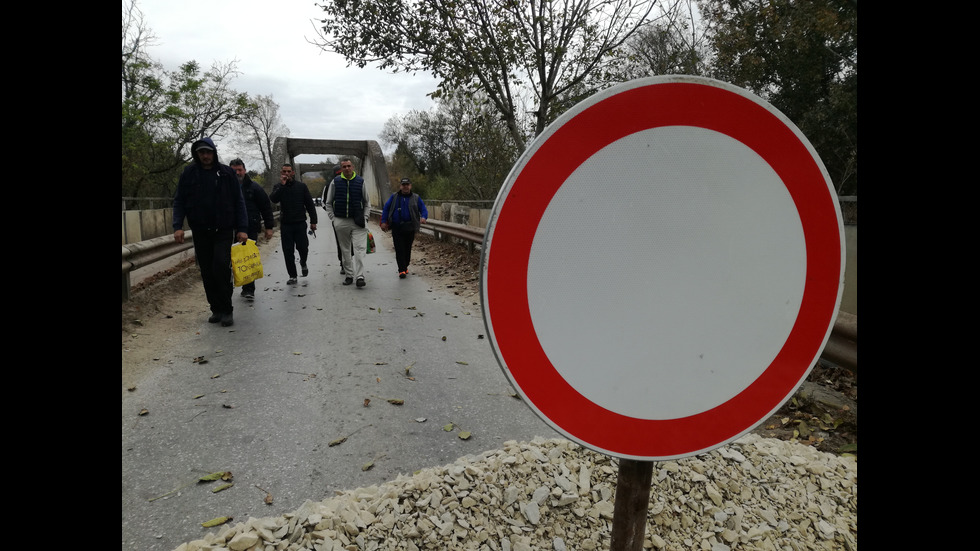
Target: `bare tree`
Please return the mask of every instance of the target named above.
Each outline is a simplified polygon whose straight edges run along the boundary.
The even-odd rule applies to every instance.
[[[438,92],[467,93],[483,92],[481,96],[499,115],[519,151],[524,149],[527,139],[540,133],[553,117],[551,109],[558,99],[578,87],[636,31],[646,25],[657,0],[441,0],[419,2],[412,0],[376,0],[372,1],[326,0],[321,6],[326,14],[317,44],[324,50],[342,54],[350,63],[362,67],[375,62],[382,69],[398,71],[430,71],[442,81]]]
[[[234,141],[235,145],[251,156],[260,159],[264,166],[262,172],[270,171],[272,160],[272,148],[276,138],[282,136],[289,136],[291,130],[282,122],[279,112],[279,106],[274,100],[272,95],[266,96],[259,96],[254,98],[256,109],[242,120],[241,125],[242,132]]]

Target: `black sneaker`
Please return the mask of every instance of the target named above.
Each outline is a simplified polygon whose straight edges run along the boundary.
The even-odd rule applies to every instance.
[[[222,320],[223,315],[220,313],[212,313],[212,315],[208,318],[208,322],[211,323],[216,323]]]
[[[301,265],[301,273],[303,277],[309,276],[308,275],[309,271],[307,266],[305,265]]]
[[[233,314],[230,312],[221,315],[221,325],[226,327],[233,325]]]
[[[349,285],[353,283],[353,278],[349,276],[347,276],[344,281],[343,284],[344,285]]]
[[[356,284],[357,287],[360,288],[365,286],[366,284],[364,278],[358,278]]]
[[[254,298],[254,292],[252,291],[244,291],[243,290],[242,295],[246,300],[253,300]]]
[[[288,284],[286,285],[296,285],[297,283],[297,278],[293,277],[294,278],[289,278],[286,283]]]

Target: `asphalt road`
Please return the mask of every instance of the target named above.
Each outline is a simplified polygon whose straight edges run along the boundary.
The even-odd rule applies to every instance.
[[[235,325],[227,328],[194,319],[184,338],[152,360],[151,370],[134,391],[122,389],[122,550],[168,551],[211,531],[200,524],[218,517],[232,517],[235,522],[292,512],[307,500],[320,501],[339,491],[378,484],[423,468],[448,464],[463,456],[497,448],[505,441],[559,436],[516,397],[494,356],[479,308],[413,274],[404,280],[397,278],[393,249],[375,223],[370,226],[378,242],[377,252],[366,257],[367,287],[343,286],[330,226],[323,214],[316,240],[311,238],[310,275],[289,287],[280,246],[262,251],[266,277],[258,281],[255,303],[247,304],[235,293]],[[214,493],[220,482],[197,482],[200,477],[217,471],[231,471],[233,487]],[[472,434],[467,441],[458,437],[461,430]],[[264,502],[267,492],[274,500],[270,506]],[[339,446],[329,443],[347,437]]]

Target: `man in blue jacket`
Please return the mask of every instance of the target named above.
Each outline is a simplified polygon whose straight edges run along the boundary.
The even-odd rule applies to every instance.
[[[426,206],[420,196],[412,191],[410,178],[402,178],[400,182],[400,190],[389,198],[382,210],[380,228],[385,232],[391,230],[396,257],[396,261],[399,277],[403,279],[407,276],[411,255],[411,250],[416,233],[420,228],[420,224],[426,223],[428,215]]]
[[[174,238],[177,243],[184,243],[183,225],[185,217],[192,233],[195,254],[207,298],[212,314],[207,321],[228,326],[233,324],[232,294],[234,289],[231,271],[231,245],[236,241],[244,243],[247,239],[248,222],[243,194],[235,173],[230,167],[219,163],[215,145],[209,137],[194,142],[191,146],[193,162],[185,168],[179,179],[173,203],[173,218]]]

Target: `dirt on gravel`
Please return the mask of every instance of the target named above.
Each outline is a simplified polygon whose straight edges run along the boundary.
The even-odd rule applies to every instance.
[[[763,437],[797,441],[825,452],[839,454],[857,454],[857,374],[820,359],[795,395],[753,431]],[[187,315],[199,318],[207,315],[207,307],[198,271],[191,260],[134,286],[131,299],[122,307],[122,344],[125,358],[138,359],[139,355],[151,355],[177,331],[181,331],[181,324],[173,322],[173,318]],[[428,279],[434,287],[442,288],[457,295],[468,305],[480,305],[480,252],[470,252],[465,245],[437,240],[426,234],[419,234],[413,247],[411,271]],[[134,384],[142,374],[126,367],[147,362],[124,362],[123,387]],[[275,239],[268,246],[276,246]]]

